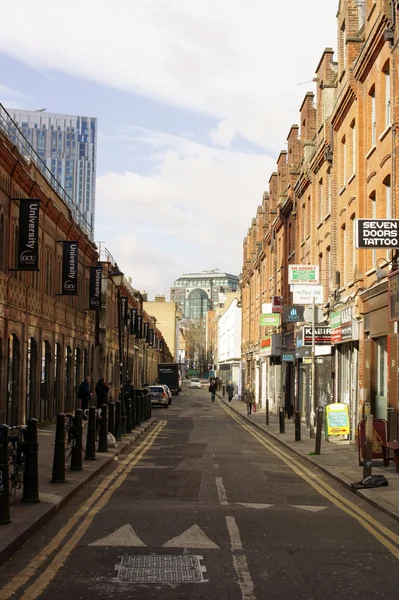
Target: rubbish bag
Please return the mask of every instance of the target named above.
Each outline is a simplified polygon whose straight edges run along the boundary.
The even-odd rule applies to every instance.
[[[116,440],[114,436],[109,431],[107,434],[107,443],[109,447],[117,447]]]
[[[351,484],[352,488],[356,489],[371,488],[375,488],[382,487],[390,485],[388,481],[384,475],[372,475],[367,477],[359,482]]]

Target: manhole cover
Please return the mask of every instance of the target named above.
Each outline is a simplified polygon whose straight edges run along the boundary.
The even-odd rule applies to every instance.
[[[204,557],[196,555],[185,555],[181,556],[169,555],[133,555],[135,556],[124,555],[121,559],[120,563],[114,567],[119,572],[113,580],[119,583],[197,583],[208,582],[203,578],[203,574],[207,569],[199,563]]]

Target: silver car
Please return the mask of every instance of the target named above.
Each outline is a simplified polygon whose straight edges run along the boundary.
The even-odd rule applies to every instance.
[[[166,390],[163,385],[156,385],[152,386],[148,386],[148,391],[151,397],[151,405],[161,405],[168,409],[169,403],[169,397]]]

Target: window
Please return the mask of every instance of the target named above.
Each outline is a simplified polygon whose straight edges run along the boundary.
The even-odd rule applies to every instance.
[[[319,223],[322,219],[323,215],[322,213],[323,209],[323,199],[324,195],[323,188],[323,179],[322,177],[319,181],[318,192],[318,221]]]
[[[327,198],[326,214],[330,214],[331,212],[332,192],[332,177],[331,168],[329,168],[327,172],[327,193],[326,200]]]
[[[351,215],[351,222],[352,244],[352,262],[351,260],[352,268],[352,273],[353,279],[356,279],[356,220],[355,215]]]
[[[347,260],[347,233],[346,226],[345,224],[342,228],[342,267],[343,267],[341,271],[343,278],[343,282],[342,280],[343,285],[347,285],[347,276],[348,272],[347,265],[348,261]]]
[[[391,185],[391,180],[389,175],[383,182],[383,183],[385,187],[385,200],[386,206],[385,213],[386,219],[392,219],[392,206]],[[390,258],[390,252],[391,251],[387,250],[387,260],[391,259]]]
[[[306,237],[306,206],[305,202],[302,206],[302,241],[304,241]]]
[[[346,66],[347,61],[346,42],[345,22],[343,22],[340,29],[339,34],[339,59],[341,63],[342,67],[342,71],[345,71],[347,64]]]
[[[343,136],[342,140],[341,141],[341,174],[341,187],[344,187],[346,183],[347,179],[347,159],[346,136]]]
[[[390,76],[390,66],[388,61],[385,66],[383,70],[385,82],[385,126],[388,127],[391,123],[391,99]]]
[[[356,174],[356,131],[355,120],[353,120],[351,124],[351,148],[352,174]]]
[[[376,143],[376,104],[375,89],[374,85],[369,92],[370,100],[370,124],[371,130],[370,132],[371,146],[374,146]]]
[[[371,203],[370,210],[371,208],[371,216],[372,220],[377,218],[376,201],[376,195],[375,191],[371,193],[369,198]],[[372,267],[375,268],[376,264],[376,249],[372,249]]]

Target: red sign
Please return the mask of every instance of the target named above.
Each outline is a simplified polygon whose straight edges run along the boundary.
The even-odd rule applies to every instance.
[[[283,311],[283,301],[282,297],[278,296],[273,296],[272,299],[272,313],[282,313]]]
[[[387,442],[387,421],[383,419],[374,419],[373,422],[372,456],[372,459],[383,459],[383,444]],[[358,439],[359,461],[361,464],[360,455],[363,460],[364,459],[365,437],[365,430],[366,420],[361,420],[358,425]]]
[[[269,336],[261,340],[260,346],[261,348],[270,347],[271,345],[271,337]]]

